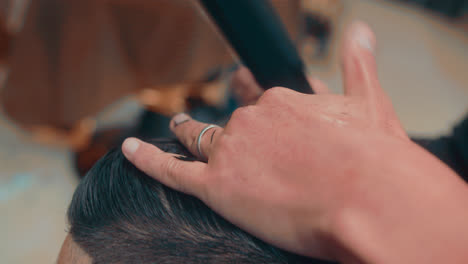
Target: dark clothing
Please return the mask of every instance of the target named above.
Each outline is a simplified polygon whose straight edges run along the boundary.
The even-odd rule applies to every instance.
[[[415,141],[432,153],[448,165],[460,175],[464,180],[468,182],[468,116],[452,130],[452,134],[448,136],[444,136],[437,139],[432,140],[426,139],[416,139]]]

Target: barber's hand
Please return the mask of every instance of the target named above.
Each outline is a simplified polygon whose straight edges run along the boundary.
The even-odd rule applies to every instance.
[[[300,254],[330,259],[345,255],[352,258],[359,254],[375,256],[344,245],[348,242],[357,248],[375,238],[372,227],[372,221],[368,220],[366,207],[378,211],[378,202],[394,204],[391,199],[410,199],[409,191],[423,181],[421,177],[412,175],[414,162],[422,162],[436,171],[442,171],[446,168],[411,142],[402,128],[390,101],[378,82],[374,57],[375,37],[369,28],[362,23],[355,23],[346,32],[342,46],[342,67],[344,83],[344,95],[330,94],[324,84],[317,80],[310,80],[317,95],[301,94],[286,88],[273,88],[263,94],[248,70],[242,68],[233,79],[233,85],[248,106],[242,107],[235,111],[225,128],[218,127],[207,130],[201,139],[200,152],[197,147],[197,138],[202,130],[208,125],[194,120],[184,114],[177,115],[171,122],[171,129],[190,151],[201,158],[206,157],[207,163],[179,160],[151,145],[135,139],[127,139],[123,145],[123,152],[129,160],[149,175],[173,188],[198,197],[214,210],[238,226],[265,241]],[[366,211],[366,216],[359,219],[359,224],[349,220],[358,214],[350,213],[354,211]],[[384,211],[376,213],[379,217],[391,218],[393,214]],[[401,210],[413,211],[402,203]],[[363,238],[354,236],[361,230]],[[405,245],[392,245],[387,245],[398,248]],[[370,224],[360,229],[364,223]]]

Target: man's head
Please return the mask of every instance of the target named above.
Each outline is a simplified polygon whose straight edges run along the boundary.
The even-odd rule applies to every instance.
[[[321,263],[282,251],[255,238],[223,219],[196,198],[173,190],[166,187],[137,169],[125,159],[120,150],[113,150],[101,159],[89,172],[77,187],[68,211],[69,233],[59,256],[59,263],[177,263]],[[188,163],[193,158],[178,142],[170,140],[157,140],[152,143],[165,151],[183,155]]]

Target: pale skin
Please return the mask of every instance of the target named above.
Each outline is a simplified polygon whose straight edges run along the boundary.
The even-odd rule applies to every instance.
[[[374,53],[376,42],[373,32],[363,23],[354,23],[346,33],[341,47],[344,95],[335,95],[328,92],[326,86],[318,80],[310,80],[317,94],[305,95],[280,87],[271,89],[261,95],[261,91],[247,70],[242,68],[234,77],[233,84],[248,105],[237,110],[224,128],[212,128],[202,137],[201,146],[207,162],[190,162],[179,160],[151,145],[133,138],[126,140],[122,147],[125,156],[140,169],[170,187],[197,197],[228,220],[263,240],[282,248],[304,255],[340,261],[344,263],[468,263],[468,213],[465,209],[468,202],[468,189],[466,184],[451,170],[436,158],[410,141],[397,118],[390,101],[378,83]],[[208,125],[196,121],[185,115],[176,115],[171,123],[171,129],[193,154],[198,155],[195,140],[202,129]]]

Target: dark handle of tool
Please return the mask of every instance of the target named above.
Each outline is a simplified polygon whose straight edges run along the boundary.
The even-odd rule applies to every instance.
[[[304,65],[296,49],[294,44],[289,37],[283,24],[268,0],[199,0],[202,5],[215,22],[238,55],[246,67],[248,67],[258,82],[265,90],[277,86],[283,86],[304,93],[314,93],[308,81],[304,72]]]

